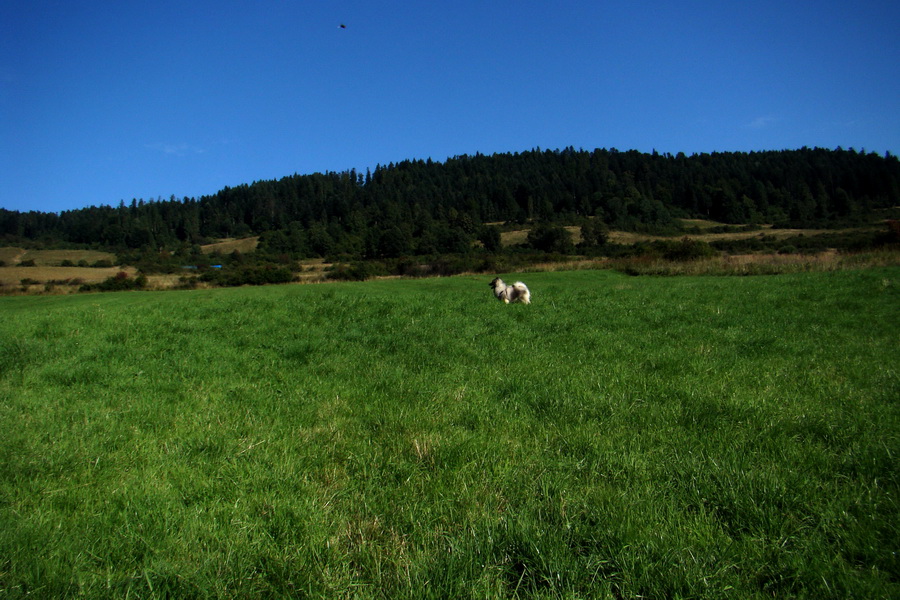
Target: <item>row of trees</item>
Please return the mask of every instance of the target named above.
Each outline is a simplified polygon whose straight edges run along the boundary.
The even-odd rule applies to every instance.
[[[301,257],[344,255],[363,258],[383,258],[407,255],[466,252],[477,239],[488,249],[499,243],[499,231],[489,224],[513,225],[530,221],[560,225],[596,222],[622,231],[673,228],[675,217],[706,218],[729,223],[773,223],[786,226],[837,226],[869,220],[875,210],[896,206],[900,197],[900,163],[895,156],[836,149],[678,155],[597,149],[592,151],[569,149],[454,157],[443,162],[412,160],[377,167],[372,171],[298,175],[226,188],[208,197],[126,202],[56,213],[0,211],[0,234],[4,243],[80,244],[117,250],[175,248],[224,237],[260,236],[264,252]],[[536,246],[555,242],[538,239]]]

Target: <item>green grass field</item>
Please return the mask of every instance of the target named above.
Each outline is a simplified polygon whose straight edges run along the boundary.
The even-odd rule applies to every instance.
[[[0,597],[175,598],[895,598],[900,596],[900,514],[897,467],[900,448],[900,267],[757,277],[630,277],[605,270],[523,274],[533,293],[533,305],[503,305],[491,298],[487,276],[175,292],[143,292],[0,298]]]

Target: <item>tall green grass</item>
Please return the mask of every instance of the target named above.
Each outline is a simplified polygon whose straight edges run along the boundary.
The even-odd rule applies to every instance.
[[[897,457],[900,453],[899,268],[746,278],[632,278],[603,270],[528,274],[534,304],[505,306],[490,297],[489,276],[159,293],[140,292],[0,300],[0,597],[34,597],[597,598],[888,598],[900,595]]]

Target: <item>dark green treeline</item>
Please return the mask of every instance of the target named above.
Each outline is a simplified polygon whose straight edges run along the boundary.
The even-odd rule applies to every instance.
[[[454,157],[444,161],[408,160],[359,173],[354,170],[291,176],[232,187],[198,198],[121,202],[117,207],[97,206],[60,213],[0,211],[0,235],[5,243],[83,244],[112,249],[168,248],[225,237],[261,235],[264,248],[297,256],[323,256],[337,253],[365,257],[464,252],[479,235],[485,223],[523,223],[529,221],[576,224],[591,216],[620,231],[670,227],[674,218],[705,218],[730,223],[772,223],[783,226],[826,227],[859,223],[871,218],[873,211],[900,205],[900,164],[896,156],[845,150],[809,149],[739,153],[679,155],[599,149],[592,151],[569,149]]]

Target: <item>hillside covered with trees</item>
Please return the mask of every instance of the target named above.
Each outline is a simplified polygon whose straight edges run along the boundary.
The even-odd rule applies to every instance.
[[[900,205],[900,162],[895,155],[824,149],[679,155],[598,149],[591,151],[568,148],[488,155],[457,156],[444,161],[408,160],[359,173],[354,170],[291,176],[232,187],[198,198],[141,200],[55,213],[0,211],[0,244],[83,245],[120,252],[172,250],[217,239],[260,235],[260,250],[295,258],[342,256],[357,259],[378,259],[404,256],[466,253],[478,239],[490,250],[499,244],[499,232],[486,224],[594,225],[627,231],[672,231],[676,218],[700,218],[735,224],[773,223],[776,227],[839,227],[872,222],[874,213]]]

